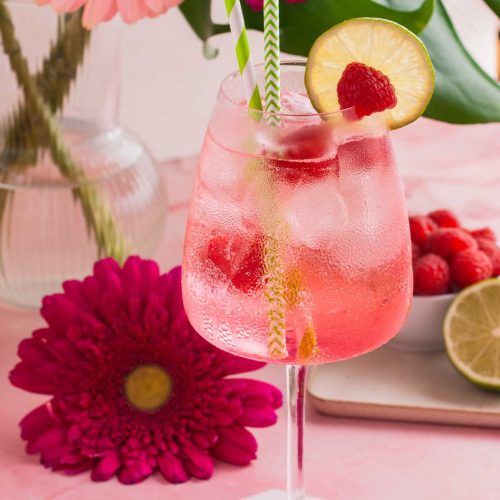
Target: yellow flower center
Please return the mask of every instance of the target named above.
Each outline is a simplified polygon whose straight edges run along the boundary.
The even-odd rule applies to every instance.
[[[161,367],[157,365],[141,365],[132,370],[126,377],[124,386],[126,397],[130,404],[139,410],[146,412],[153,412],[158,410],[166,403],[170,396],[172,391],[172,380],[168,373]]]

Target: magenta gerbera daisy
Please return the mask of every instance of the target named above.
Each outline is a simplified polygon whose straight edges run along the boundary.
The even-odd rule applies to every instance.
[[[116,475],[122,483],[135,483],[143,480],[158,469],[169,482],[180,483],[190,478],[209,479],[214,471],[214,458],[242,467],[256,458],[257,442],[246,426],[265,427],[273,424],[282,399],[280,391],[268,383],[244,378],[226,378],[231,375],[260,368],[264,364],[230,355],[209,344],[193,330],[182,307],[179,267],[162,276],[154,262],[132,256],[121,269],[111,258],[96,263],[93,275],[82,280],[65,282],[63,293],[45,297],[41,312],[48,326],[36,331],[19,345],[20,362],[9,376],[14,385],[28,391],[52,395],[50,401],[29,413],[21,422],[21,436],[27,443],[27,453],[40,453],[42,465],[71,474],[89,470],[94,481],[106,480]]]

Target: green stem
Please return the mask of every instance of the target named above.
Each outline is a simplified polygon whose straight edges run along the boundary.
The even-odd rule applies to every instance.
[[[90,32],[82,26],[82,8],[77,11],[66,15],[58,30],[57,38],[51,47],[48,57],[44,59],[41,70],[34,77],[35,82],[42,97],[53,113],[62,108],[65,99],[69,93],[72,83],[76,78],[78,67],[82,63],[86,47],[90,39]],[[4,169],[12,165],[21,166],[36,164],[39,147],[47,146],[47,138],[40,134],[40,130],[34,118],[26,107],[22,105],[13,115],[8,117],[7,127],[4,133],[5,141],[4,151],[0,155],[0,168]]]
[[[127,253],[127,246],[123,236],[116,225],[112,214],[107,206],[101,202],[98,192],[93,184],[89,182],[84,173],[73,160],[70,150],[66,145],[60,128],[49,107],[42,97],[35,82],[31,77],[26,59],[23,56],[20,45],[15,35],[14,26],[8,9],[4,0],[0,0],[0,30],[4,51],[9,59],[11,67],[24,94],[26,107],[32,115],[36,117],[43,134],[47,137],[49,150],[54,162],[65,177],[77,186],[74,190],[75,197],[79,200],[82,206],[88,228],[93,232],[97,243],[99,256],[109,256],[114,258],[119,262],[123,261]]]

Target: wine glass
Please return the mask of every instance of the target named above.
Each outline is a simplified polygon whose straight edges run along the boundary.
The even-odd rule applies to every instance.
[[[302,471],[304,404],[306,366],[350,358],[377,348],[395,335],[405,320],[412,294],[411,251],[405,200],[388,133],[381,118],[375,114],[358,121],[350,110],[319,114],[312,108],[304,88],[304,63],[288,62],[281,65],[283,111],[271,121],[265,112],[248,111],[241,93],[240,78],[235,72],[223,81],[207,131],[199,162],[186,233],[183,267],[183,299],[189,319],[201,336],[221,349],[243,357],[287,365],[288,419],[288,499],[304,499]],[[263,67],[257,67],[258,79],[263,80]]]

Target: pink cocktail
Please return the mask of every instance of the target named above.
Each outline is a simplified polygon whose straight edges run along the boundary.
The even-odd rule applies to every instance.
[[[300,64],[282,64],[283,112],[279,117],[279,126],[271,126],[265,113],[249,112],[240,93],[237,74],[223,82],[207,132],[199,163],[186,234],[183,269],[183,299],[190,321],[202,336],[222,349],[244,357],[301,366],[350,358],[377,348],[397,333],[406,316],[412,295],[411,252],[405,200],[388,133],[376,115],[353,121],[350,111],[319,115],[312,109],[303,88],[304,67]]]
[[[411,297],[411,258],[406,211],[401,184],[388,135],[374,120],[369,124],[350,124],[338,116],[340,123],[331,123],[315,115],[282,117],[279,132],[251,118],[246,109],[231,101],[232,79],[225,82],[202,149],[187,231],[184,262],[184,300],[192,324],[205,338],[222,349],[242,356],[273,362],[313,364],[349,358],[376,348],[387,341],[395,334],[405,318]],[[285,289],[286,356],[272,355],[269,348],[269,303],[266,292],[265,243],[268,238],[278,239],[278,250]],[[315,348],[308,353],[304,338],[310,328],[314,328]]]

